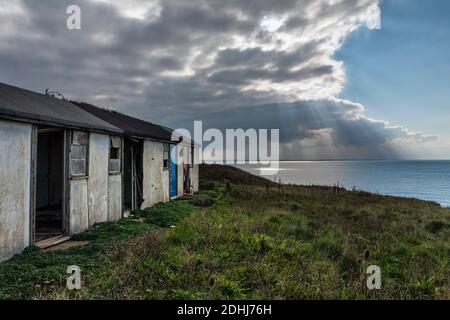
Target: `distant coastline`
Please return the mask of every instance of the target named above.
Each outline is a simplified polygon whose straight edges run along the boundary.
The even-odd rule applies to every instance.
[[[442,207],[450,207],[450,160],[322,160],[316,161],[312,160],[294,161],[280,161],[280,170],[275,176],[264,176],[270,180],[289,184],[334,186],[338,184],[347,189],[355,189],[383,195],[412,198],[439,203]],[[256,165],[235,165],[239,168],[256,175],[261,175],[260,166]]]

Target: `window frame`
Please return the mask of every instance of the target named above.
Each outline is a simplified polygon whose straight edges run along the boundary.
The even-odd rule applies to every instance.
[[[122,172],[122,149],[123,147],[122,138],[117,136],[110,136],[109,155],[108,164],[109,168],[108,170],[110,175],[121,174]],[[118,163],[118,170],[113,170],[112,160],[113,162],[115,159]],[[113,148],[117,150],[117,158],[112,159],[114,158],[111,157]]]
[[[89,175],[89,157],[90,137],[90,133],[84,131],[72,130],[71,135],[69,153],[69,170],[70,178],[75,179],[87,178]],[[84,173],[74,173],[74,168],[73,161],[84,161]],[[84,159],[80,158],[73,158],[74,153],[73,149],[76,147],[80,148],[80,150],[84,150]]]

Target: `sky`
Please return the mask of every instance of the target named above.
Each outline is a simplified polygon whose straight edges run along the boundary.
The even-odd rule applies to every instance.
[[[396,0],[381,2],[382,16],[382,29],[374,32],[363,27],[350,36],[336,55],[336,58],[345,61],[347,84],[339,96],[345,99],[362,102],[366,108],[365,115],[378,119],[387,119],[393,123],[403,125],[416,131],[439,135],[443,141],[450,141],[450,98],[450,2],[441,0],[426,1],[412,0]]]
[[[191,128],[194,120],[202,120],[205,128],[280,129],[280,158],[291,160],[360,159],[450,159],[450,90],[450,2],[442,0],[322,0],[160,0],[0,0],[0,81],[39,92],[49,89],[60,92],[68,99],[88,102],[175,128]],[[81,7],[81,30],[67,30],[67,6],[74,4]],[[375,3],[381,7],[381,30],[367,29],[367,9]]]

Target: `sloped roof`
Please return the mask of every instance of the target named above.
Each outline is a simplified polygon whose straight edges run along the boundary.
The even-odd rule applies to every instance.
[[[179,141],[172,141],[172,129],[158,125],[142,120],[114,111],[103,109],[87,103],[77,102],[72,102],[85,111],[90,113],[114,126],[119,128],[127,135],[143,138],[147,138],[155,140],[177,143]]]
[[[108,122],[101,119],[90,113],[85,111],[69,101],[59,99],[2,83],[0,83],[0,117],[40,123],[51,125],[110,132],[123,134],[122,130]]]

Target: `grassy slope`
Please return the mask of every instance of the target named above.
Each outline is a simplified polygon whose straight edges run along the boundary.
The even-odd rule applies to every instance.
[[[56,253],[43,253],[35,248],[0,265],[0,298],[157,299],[178,299],[183,298],[206,299],[264,298],[268,299],[375,298],[385,299],[396,298],[450,298],[450,211],[432,203],[319,187],[281,186],[230,167],[202,166],[201,171],[202,192],[194,198],[164,204],[136,213],[137,220],[123,220],[118,223],[104,224],[78,237],[92,240],[89,246]],[[363,269],[370,264],[380,265],[382,271],[383,287],[380,292],[369,292],[365,290]],[[83,290],[75,292],[64,290],[65,267],[72,264],[78,264],[83,269]]]

